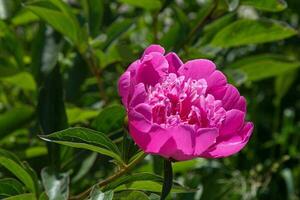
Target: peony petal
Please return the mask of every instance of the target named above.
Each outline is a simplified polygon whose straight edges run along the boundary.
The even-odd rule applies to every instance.
[[[240,97],[240,95],[238,91],[233,85],[229,84],[227,84],[227,88],[225,93],[222,99],[221,98],[223,105],[223,107],[227,110],[228,110],[232,109],[239,99]]]
[[[129,107],[134,107],[141,103],[144,103],[145,102],[147,98],[147,94],[145,89],[145,85],[142,83],[138,83],[140,84],[135,85],[133,94],[131,99],[129,103]]]
[[[129,123],[129,132],[131,136],[135,142],[141,149],[145,150],[150,140],[149,132],[151,128],[151,122],[146,119],[143,115],[139,113],[134,110],[132,110],[128,113]]]
[[[137,70],[136,79],[137,83],[144,83],[145,85],[149,85],[153,86],[158,83],[161,79],[167,75],[168,71],[168,63],[164,56],[163,55],[156,52],[152,52],[152,53],[146,55]]]
[[[182,67],[183,63],[179,57],[178,57],[176,53],[170,52],[172,53],[168,53],[165,57],[167,59],[169,66],[169,73],[173,73],[177,74],[177,72],[181,65]]]
[[[246,99],[242,96],[240,96],[239,100],[233,105],[232,109],[236,109],[240,110],[244,112],[246,112]]]
[[[160,153],[160,155],[164,155],[166,157],[170,156],[163,153],[165,152],[160,152],[161,149],[170,138],[172,138],[171,133],[167,131],[165,129],[158,125],[153,125],[151,129],[150,131],[149,129],[149,135],[151,139],[151,140],[147,146],[146,151],[147,153],[151,153],[156,154]],[[176,151],[176,146],[172,146],[169,150],[173,150]]]
[[[164,55],[165,51],[165,50],[162,46],[154,44],[146,48],[143,54],[142,58],[143,60],[144,56],[149,54],[153,52],[157,52],[163,55]]]
[[[244,124],[245,116],[245,112],[235,109],[233,109],[226,112],[226,117],[221,127],[220,128],[220,136],[224,137],[229,136],[235,135],[241,129]]]
[[[152,108],[149,104],[143,103],[139,104],[133,109],[137,112],[144,116],[144,118],[150,122],[152,121]]]
[[[247,144],[252,133],[254,128],[253,123],[249,122],[244,125],[245,126],[241,129],[240,133],[233,137],[227,140],[221,142],[217,144],[212,148],[205,153],[204,157],[211,158],[218,158],[227,157],[234,154],[238,152]]]
[[[178,70],[178,74],[180,75],[184,75],[187,78],[196,79],[194,80],[202,79],[202,78],[206,79],[215,71],[216,67],[215,65],[212,61],[204,59],[195,59],[197,60],[193,60],[189,61],[181,66]]]
[[[219,135],[218,130],[217,128],[201,128],[197,131],[197,135],[195,140],[194,155],[198,156],[200,155],[216,142],[216,139],[218,136]]]
[[[128,99],[130,88],[131,83],[130,72],[128,72],[128,71],[124,73],[120,78],[118,82],[118,90],[120,97],[121,95],[122,102],[125,107],[127,107]]]
[[[193,127],[189,125],[180,125],[171,128],[170,127],[168,131],[171,132],[173,140],[174,139],[176,143],[176,145],[178,150],[182,151],[182,153],[189,155],[193,154],[194,149],[195,137],[196,132],[195,131]]]
[[[222,87],[226,85],[227,84],[227,80],[225,75],[221,72],[218,70],[215,71],[206,79],[208,87],[207,92],[208,90],[208,93],[213,90],[219,87]]]

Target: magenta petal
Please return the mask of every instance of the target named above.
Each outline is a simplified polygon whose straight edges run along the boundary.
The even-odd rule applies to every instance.
[[[131,80],[130,75],[130,71],[129,73],[128,71],[124,73],[120,78],[118,82],[118,90],[120,97],[121,95],[123,105],[126,107],[127,107],[129,91],[130,89]]]
[[[238,131],[240,130],[244,123],[245,117],[245,113],[241,111],[236,109],[233,109],[226,112],[226,117],[221,127],[220,128],[220,136],[231,136],[237,134]]]
[[[239,100],[240,96],[239,92],[238,91],[233,85],[229,84],[228,83],[226,91],[222,99],[223,107],[227,110],[228,110],[232,109],[238,100]]]
[[[147,98],[147,94],[145,89],[145,85],[142,83],[137,84],[139,85],[135,85],[134,91],[131,99],[129,105],[130,107],[134,107],[139,104],[142,103],[144,103]]]
[[[167,75],[169,66],[167,61],[164,56],[158,53],[154,52],[152,52],[144,57],[144,59],[140,65],[137,70],[136,79],[137,83],[144,83],[145,85],[149,85],[153,86],[159,82],[164,77]]]
[[[155,45],[150,45],[150,46],[146,48],[143,54],[142,58],[143,60],[144,56],[150,54],[152,52],[157,52],[163,55],[165,53],[165,49],[159,45],[157,45],[153,44]]]
[[[187,155],[193,154],[194,148],[193,148],[195,141],[195,135],[196,133],[193,127],[188,125],[180,125],[171,128],[167,131],[171,132],[173,138],[176,142],[177,149]]]
[[[197,133],[195,141],[194,153],[197,157],[198,156],[200,155],[216,142],[216,139],[218,136],[219,135],[218,130],[217,128],[200,128],[197,132]]]
[[[144,116],[144,118],[150,122],[152,121],[152,108],[149,104],[143,103],[139,104],[133,109],[137,112]]]
[[[151,140],[148,145],[146,149],[146,152],[149,153],[158,154],[165,143],[172,137],[170,132],[167,131],[158,125],[153,125],[150,131],[149,130],[149,134],[151,138]],[[172,146],[171,148],[170,146],[170,150],[176,150],[176,146]],[[161,154],[164,155],[164,153]]]
[[[183,65],[183,63],[179,57],[178,57],[176,53],[170,52],[172,53],[168,53],[165,57],[167,60],[169,64],[169,73],[173,73],[177,74],[177,72],[181,65]]]
[[[242,96],[240,96],[239,100],[233,105],[232,109],[236,109],[240,110],[244,112],[246,112],[246,99]]]
[[[247,144],[251,135],[253,131],[253,123],[249,122],[244,125],[245,126],[241,129],[240,133],[233,137],[227,140],[221,142],[215,145],[205,156],[205,157],[214,158],[220,158],[229,156],[238,152]]]
[[[206,79],[208,87],[208,92],[209,92],[219,87],[222,87],[226,85],[227,84],[227,80],[224,74],[218,70],[215,71]]]
[[[181,66],[178,71],[179,76],[180,75],[184,75],[187,78],[195,79],[196,80],[204,78],[205,79],[207,78],[215,71],[216,67],[214,63],[212,61],[204,59],[195,59],[197,60],[193,60],[189,61]]]
[[[129,130],[130,134],[137,145],[144,150],[146,149],[146,147],[150,141],[150,137],[148,132],[150,131],[151,127],[151,122],[146,119],[142,114],[135,111],[136,110],[132,110],[128,113],[129,123]]]

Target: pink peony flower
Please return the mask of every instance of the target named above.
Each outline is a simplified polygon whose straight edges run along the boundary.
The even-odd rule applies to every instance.
[[[179,57],[174,53],[169,53],[164,56],[165,51],[160,45],[151,45],[144,52],[141,58],[131,64],[123,75],[119,78],[119,93],[128,113],[129,131],[136,144],[147,153],[160,155],[164,157],[180,161],[187,160],[197,157],[214,158],[226,157],[236,153],[242,149],[247,143],[253,130],[253,124],[250,122],[245,122],[246,108],[246,101],[244,97],[240,95],[238,91],[235,87],[228,83],[223,73],[217,70],[215,65],[212,61],[204,59],[198,59],[189,61],[183,64]]]

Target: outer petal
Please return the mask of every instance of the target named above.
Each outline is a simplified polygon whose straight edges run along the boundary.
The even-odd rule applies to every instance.
[[[164,56],[161,54],[156,52],[152,52],[152,53],[145,55],[143,60],[141,61],[141,65],[138,67],[136,75],[136,79],[137,83],[144,83],[145,85],[149,85],[153,86],[159,82],[163,77],[167,75],[168,71],[168,63]]]
[[[140,84],[135,85],[133,94],[131,99],[129,103],[129,107],[134,107],[141,103],[144,103],[146,101],[147,95],[145,88],[145,85],[142,83],[138,83]]]
[[[183,65],[183,63],[179,57],[178,57],[176,53],[171,52],[169,53],[164,57],[167,59],[169,66],[169,73],[173,73],[177,74],[178,69]]]
[[[202,78],[206,79],[215,71],[216,67],[214,63],[212,61],[204,59],[195,59],[197,60],[193,60],[189,61],[183,65],[179,68],[178,73],[180,75],[184,75],[185,77],[197,80]]]
[[[253,131],[253,125],[251,122],[247,122],[242,129],[239,134],[227,140],[222,141],[217,144],[212,148],[205,153],[204,157],[211,158],[218,158],[227,157],[240,151],[247,143]]]
[[[118,90],[120,97],[121,95],[123,105],[126,107],[127,107],[129,93],[130,89],[131,81],[130,71],[129,73],[128,71],[124,73],[120,78],[118,82]]]
[[[216,139],[218,136],[219,135],[218,130],[217,128],[200,128],[197,132],[197,137],[196,135],[195,143],[194,154],[197,156],[199,156],[210,147],[214,144],[216,143]]]
[[[195,156],[193,156],[194,149],[194,145],[195,137],[194,139],[195,131],[191,126],[187,125],[180,125],[176,127],[163,128],[155,124],[149,132],[151,139],[150,143],[148,144],[146,152],[161,155],[167,158],[172,158],[176,160],[185,160],[190,159]]]
[[[215,71],[206,79],[208,87],[207,92],[209,93],[211,91],[216,89],[220,87],[224,87],[227,83],[227,81],[226,77],[223,73],[218,70]]]
[[[231,137],[236,134],[237,134],[244,124],[245,117],[245,113],[241,111],[236,109],[233,109],[226,112],[226,117],[221,127],[220,128],[220,136],[223,137],[229,136]]]
[[[236,102],[232,108],[232,109],[236,109],[240,110],[244,112],[246,112],[246,99],[242,96],[240,96],[239,100]]]
[[[226,91],[222,99],[221,98],[223,105],[223,107],[227,110],[229,110],[233,108],[236,104],[240,97],[240,95],[238,91],[233,85],[229,84],[227,84],[226,89]]]
[[[156,44],[153,44],[151,45],[145,49],[142,57],[143,60],[144,56],[150,54],[152,52],[157,52],[163,55],[165,53],[165,49],[161,46]]]

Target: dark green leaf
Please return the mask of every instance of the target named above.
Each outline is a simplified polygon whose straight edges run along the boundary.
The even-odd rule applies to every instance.
[[[259,20],[241,19],[236,21],[228,26],[219,31],[213,39],[211,43],[212,45],[225,48],[243,45],[264,43],[273,41],[280,40],[290,37],[298,33],[297,31],[285,24],[277,21]]]
[[[33,192],[37,192],[37,181],[35,176],[33,176],[31,169],[30,169],[20,161],[19,160],[15,155],[9,152],[2,149],[0,149],[0,165],[1,165],[13,174],[20,180],[21,180],[28,189]]]
[[[51,169],[47,167],[47,168],[42,169],[41,174],[42,182],[45,189],[45,191],[50,200],[64,200],[68,199],[69,191],[69,177],[68,173],[60,173],[56,172]]]
[[[273,12],[276,12],[284,10],[287,6],[287,3],[283,0],[241,0],[241,4],[253,6],[254,7],[261,10]]]
[[[158,0],[145,0],[141,1],[131,0],[118,0],[123,3],[124,3],[137,7],[142,8],[146,10],[157,10],[161,8],[161,2]]]
[[[119,193],[117,197],[114,199],[119,200],[149,200],[149,198],[144,192],[138,191],[126,191]]]
[[[105,133],[109,133],[117,130],[122,129],[124,123],[124,119],[126,114],[126,112],[123,106],[119,105],[115,105],[103,109],[93,122],[92,125],[93,128],[101,132]]]
[[[134,21],[130,19],[125,19],[114,22],[106,31],[107,37],[107,38],[103,45],[102,46],[103,49],[105,50],[109,47],[111,43],[117,39],[128,30],[133,25]]]
[[[84,160],[83,161],[80,168],[77,173],[72,179],[72,183],[75,182],[79,181],[80,179],[84,177],[93,166],[93,165],[95,162],[97,157],[97,153],[95,152],[92,153]]]
[[[79,128],[71,128],[61,131],[53,133],[49,135],[45,135],[39,136],[43,139],[47,141],[56,143],[72,147],[85,149],[97,152],[111,157],[117,160],[118,162],[123,163],[123,162],[120,156],[120,152],[117,146],[104,134],[100,132],[94,131],[90,129],[85,128],[81,128],[77,127]]]
[[[23,185],[18,181],[12,178],[6,178],[4,179],[0,179],[0,198],[5,197],[12,196],[24,193]]]

